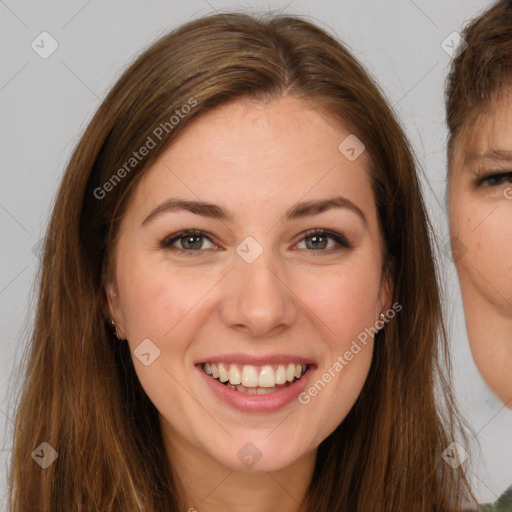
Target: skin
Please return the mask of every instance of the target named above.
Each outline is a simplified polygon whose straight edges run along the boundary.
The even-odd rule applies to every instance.
[[[486,382],[496,394],[508,407],[512,408],[512,177],[512,91],[508,91],[477,117],[474,122],[464,128],[454,147],[449,186],[449,205],[450,227],[456,265],[461,287],[468,335],[473,356],[478,368]],[[499,175],[497,179],[489,179],[489,177]]]
[[[351,163],[337,148],[350,132],[340,128],[296,98],[284,97],[265,104],[239,101],[217,108],[192,123],[156,161],[137,185],[121,225],[115,253],[115,277],[107,291],[120,336],[129,343],[136,372],[145,391],[159,411],[167,453],[184,486],[185,504],[203,512],[226,510],[253,512],[273,510],[299,511],[312,476],[317,447],[344,419],[358,397],[368,374],[374,344],[372,339],[328,385],[305,406],[295,401],[275,413],[243,413],[224,404],[208,389],[193,362],[222,354],[239,352],[253,355],[290,354],[315,359],[317,367],[312,383],[346,351],[358,334],[378,320],[379,314],[390,307],[392,286],[382,278],[381,237],[368,169],[370,157],[365,153]],[[163,213],[141,226],[146,216],[170,197],[207,201],[224,207],[236,215],[232,221],[209,218],[184,210]],[[284,213],[298,202],[329,198],[340,195],[350,200],[363,212],[366,222],[350,208],[336,208],[295,220],[284,220]],[[172,242],[181,253],[160,246],[161,241],[183,229],[199,229],[212,237],[193,239],[195,253],[183,251],[184,238]],[[330,229],[345,236],[354,247],[348,250],[329,238],[316,250],[311,236],[303,232],[313,228]],[[150,366],[144,366],[132,352],[146,337],[159,347],[161,354]],[[235,248],[250,235],[264,248],[262,254],[250,264],[239,256]],[[247,469],[236,454],[248,441],[258,447],[262,459]]]

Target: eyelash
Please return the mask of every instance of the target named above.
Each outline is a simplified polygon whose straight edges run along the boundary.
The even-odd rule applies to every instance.
[[[329,238],[335,241],[340,246],[336,249],[312,250],[305,249],[309,252],[330,253],[341,249],[351,250],[353,247],[344,236],[336,232],[328,230],[316,228],[305,231],[303,237],[296,243],[299,243],[314,236],[320,236]],[[190,229],[192,230],[184,230],[168,236],[160,242],[160,247],[164,249],[168,249],[174,252],[178,252],[185,253],[191,256],[196,256],[200,253],[206,251],[201,249],[195,250],[189,250],[171,246],[174,242],[192,235],[203,237],[214,243],[204,231]]]
[[[512,170],[507,172],[495,173],[489,174],[479,179],[478,184],[482,187],[491,187],[498,186],[506,182],[507,180],[512,183]],[[489,180],[497,180],[499,183],[486,184]]]

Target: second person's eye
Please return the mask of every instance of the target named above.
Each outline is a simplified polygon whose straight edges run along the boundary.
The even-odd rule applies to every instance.
[[[489,187],[498,186],[504,183],[512,183],[512,171],[508,171],[510,172],[494,173],[486,176],[480,179],[479,182],[482,187]]]

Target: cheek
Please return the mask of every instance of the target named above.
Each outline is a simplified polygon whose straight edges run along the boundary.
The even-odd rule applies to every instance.
[[[374,264],[366,264],[360,260],[357,264],[319,275],[307,275],[301,276],[297,284],[299,288],[299,295],[306,305],[326,327],[325,338],[336,345],[348,337],[356,335],[364,328],[374,324],[378,315],[378,298],[380,286],[380,273]]]
[[[492,301],[501,302],[504,298],[512,302],[512,202],[499,201],[487,204],[473,200],[459,203],[453,210],[452,227],[452,235],[460,240],[460,251],[456,260],[457,267],[463,284],[468,281],[478,288],[489,297],[494,297]]]
[[[504,208],[498,207],[494,212],[490,213],[474,231],[467,236],[471,242],[472,252],[476,261],[480,261],[482,266],[487,266],[489,271],[495,272],[503,277],[511,274],[512,264],[512,207],[507,212]],[[470,240],[474,237],[474,241]]]
[[[321,338],[321,348],[322,358],[316,377],[299,397],[299,402],[305,406],[308,411],[308,420],[313,427],[312,432],[321,433],[323,438],[331,433],[349,413],[361,392],[368,375],[373,353],[373,337],[380,326],[375,325],[377,321],[376,302],[381,276],[368,271],[368,265],[363,273],[355,269],[347,273],[331,274],[323,279],[304,279],[303,284],[312,291],[305,302],[304,311],[311,311],[310,318]]]
[[[213,286],[214,279],[206,273],[199,272],[195,278],[188,272],[161,262],[153,262],[152,258],[135,256],[120,262],[118,266],[117,277],[123,318],[129,341],[133,344],[142,339],[146,338],[161,340],[186,316],[191,313],[201,300],[209,288]]]
[[[349,404],[352,400],[347,396],[353,394],[354,401],[365,380],[371,361],[374,335],[382,325],[376,325],[379,318],[380,267],[374,259],[362,255],[347,266],[328,272],[321,276],[309,274],[302,276],[297,286],[304,303],[304,314],[309,316],[319,334],[325,358],[321,363],[324,370],[333,369],[337,377],[332,379],[332,390],[343,386]]]

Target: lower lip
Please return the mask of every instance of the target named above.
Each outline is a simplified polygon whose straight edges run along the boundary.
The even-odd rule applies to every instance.
[[[203,370],[201,364],[196,367],[211,390],[220,400],[232,407],[244,412],[252,412],[265,413],[277,411],[297,399],[298,395],[305,389],[312,373],[313,365],[310,365],[306,373],[301,378],[285,388],[274,392],[262,395],[252,395],[234,390],[210,376]]]

